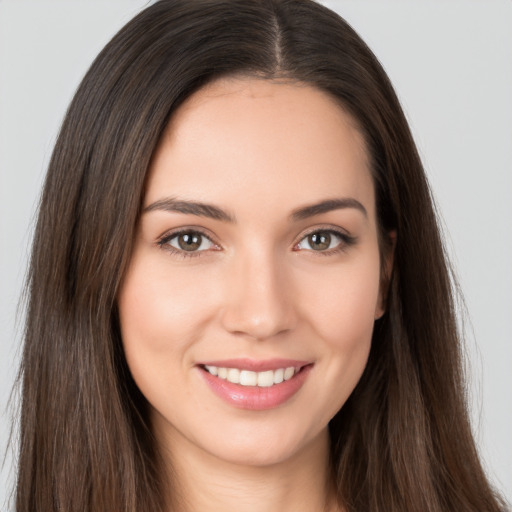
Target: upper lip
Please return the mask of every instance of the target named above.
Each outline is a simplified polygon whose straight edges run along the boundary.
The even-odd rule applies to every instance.
[[[310,361],[277,358],[264,360],[257,360],[245,358],[238,358],[236,359],[215,360],[203,361],[197,364],[200,366],[213,366],[221,368],[236,368],[242,370],[246,370],[259,372],[291,367],[300,368],[313,363]]]

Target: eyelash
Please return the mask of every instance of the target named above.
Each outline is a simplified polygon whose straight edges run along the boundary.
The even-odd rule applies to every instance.
[[[330,227],[328,228],[315,228],[303,234],[297,243],[294,243],[293,250],[297,252],[301,250],[296,248],[298,245],[310,236],[314,234],[329,234],[338,237],[341,241],[338,245],[333,248],[322,251],[307,250],[315,255],[322,256],[328,256],[340,253],[345,251],[349,248],[357,243],[357,238],[339,230]],[[179,236],[185,234],[198,235],[205,238],[216,247],[220,247],[212,239],[209,235],[198,229],[185,228],[180,230],[164,234],[157,242],[158,246],[176,256],[184,259],[203,256],[209,250],[193,251],[187,251],[178,249],[170,245],[170,241]],[[216,251],[221,249],[212,249]]]
[[[328,234],[336,236],[341,240],[340,243],[333,248],[321,251],[308,250],[316,256],[331,256],[345,251],[357,243],[357,238],[342,231],[331,227],[320,228],[316,227],[302,235],[300,239],[294,246],[294,250],[301,250],[299,249],[295,249],[298,245],[310,236],[314,234]]]
[[[196,228],[186,228],[179,230],[164,234],[157,242],[158,246],[176,256],[184,259],[202,256],[205,250],[199,251],[187,251],[178,249],[170,245],[171,240],[181,235],[186,234],[198,235],[201,237],[205,238],[212,244],[217,247],[220,247],[212,239],[212,238],[202,231]]]

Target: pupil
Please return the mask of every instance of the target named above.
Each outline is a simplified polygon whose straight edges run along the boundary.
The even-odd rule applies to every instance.
[[[331,235],[327,233],[320,234],[316,233],[309,236],[309,242],[311,247],[315,250],[324,250],[329,248],[331,240]]]
[[[178,241],[180,248],[186,251],[193,251],[199,248],[201,244],[201,235],[193,234],[183,234],[178,237]]]

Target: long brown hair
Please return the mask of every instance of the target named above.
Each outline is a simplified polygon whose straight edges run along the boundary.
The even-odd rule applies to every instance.
[[[497,511],[504,506],[490,488],[479,461],[468,420],[451,281],[426,177],[403,113],[386,74],[371,51],[343,19],[311,0],[161,0],[140,13],[114,37],[92,64],[67,111],[51,160],[41,200],[28,280],[29,301],[21,372],[22,404],[16,512],[135,511],[164,511],[165,478],[148,421],[145,400],[132,380],[123,355],[115,299],[130,256],[148,168],[153,152],[174,111],[184,100],[208,82],[227,75],[257,76],[266,79],[292,79],[326,91],[355,119],[366,140],[375,185],[382,251],[390,229],[397,232],[394,266],[390,280],[386,315],[376,323],[368,365],[354,392],[330,424],[332,473],[341,505],[348,511],[396,512]]]

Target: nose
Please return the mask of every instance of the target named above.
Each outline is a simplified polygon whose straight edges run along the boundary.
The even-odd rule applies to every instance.
[[[263,251],[257,251],[234,259],[228,271],[229,275],[225,281],[226,285],[221,318],[224,329],[233,334],[259,340],[265,340],[293,330],[297,322],[297,314],[293,301],[294,294],[292,280],[286,270],[286,265],[276,257]]]

